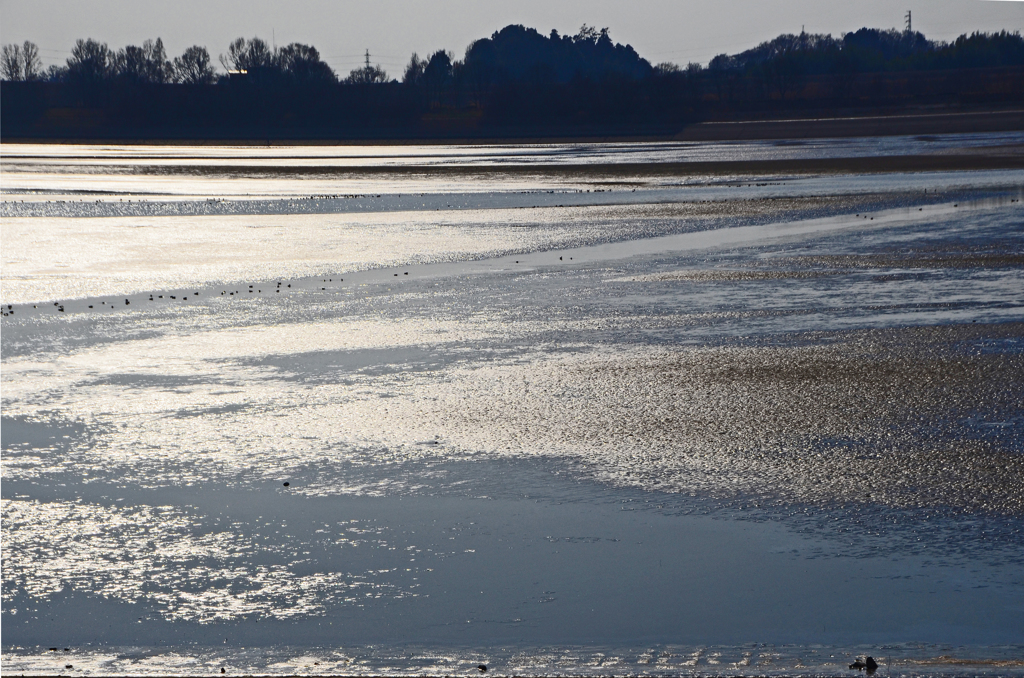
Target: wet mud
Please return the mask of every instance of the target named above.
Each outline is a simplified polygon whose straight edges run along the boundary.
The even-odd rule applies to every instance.
[[[652,490],[724,497],[743,495],[756,500],[787,504],[877,503],[897,508],[951,507],[965,512],[1024,513],[1024,440],[1020,431],[1024,376],[1024,326],[1015,323],[995,326],[966,325],[792,337],[794,343],[813,344],[793,347],[726,347],[673,351],[621,351],[534,363],[527,368],[481,368],[463,376],[426,406],[395,412],[395,419],[415,419],[456,447],[498,454],[572,455],[602,479]]]

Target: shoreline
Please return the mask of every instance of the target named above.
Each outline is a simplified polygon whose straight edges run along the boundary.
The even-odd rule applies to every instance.
[[[165,175],[197,175],[207,173],[243,172],[256,170],[264,174],[313,175],[323,177],[429,175],[439,176],[520,175],[615,177],[738,175],[762,176],[771,175],[873,174],[994,170],[1024,170],[1024,144],[959,150],[955,153],[825,158],[787,158],[783,159],[629,163],[553,164],[544,163],[479,165],[329,166],[250,166],[242,163],[198,170],[185,166],[166,166],[161,169]]]
[[[410,130],[374,137],[371,132],[346,138],[317,135],[260,134],[235,137],[176,137],[157,134],[121,137],[101,134],[94,136],[77,135],[0,138],[0,144],[95,145],[100,144],[185,146],[311,146],[504,145],[734,141],[955,134],[1024,131],[1024,109],[913,113],[879,115],[875,110],[866,115],[788,117],[777,119],[727,120],[697,122],[672,129],[658,126],[638,127],[636,132],[623,132],[622,128],[609,128],[565,134],[563,130],[550,131],[495,129],[489,133],[479,133],[475,130]]]

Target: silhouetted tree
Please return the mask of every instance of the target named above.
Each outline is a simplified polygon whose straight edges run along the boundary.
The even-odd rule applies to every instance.
[[[370,84],[385,83],[389,81],[389,75],[378,65],[369,65],[351,71],[349,75],[344,82],[347,84]]]
[[[85,40],[77,40],[71,51],[71,55],[67,60],[67,71],[66,76],[69,80],[83,85],[96,84],[108,78],[111,72],[111,64],[113,55],[105,43],[100,43],[90,38]]]
[[[628,45],[613,43],[608,30],[584,25],[575,35],[545,34],[513,24],[469,45],[461,62],[442,50],[425,60],[413,54],[403,73],[403,87],[393,86],[379,65],[354,69],[342,85],[314,47],[296,42],[277,50],[258,38],[234,40],[220,59],[226,69],[249,73],[216,78],[207,49],[195,45],[170,62],[159,39],[114,51],[93,39],[77,41],[66,64],[42,71],[34,44],[4,46],[0,59],[0,74],[5,81],[43,78],[55,86],[6,86],[1,99],[5,133],[75,135],[83,124],[114,136],[157,133],[269,137],[276,134],[326,135],[423,134],[461,134],[471,130],[537,134],[611,130],[675,129],[689,121],[736,115],[757,116],[782,109],[803,110],[969,102],[1021,105],[1024,98],[1024,41],[1019,33],[966,34],[949,43],[929,41],[919,33],[865,28],[838,38],[814,34],[782,35],[737,54],[716,56],[705,69],[699,64],[648,63]],[[222,85],[190,88],[164,87],[162,83],[208,84],[216,81]],[[83,116],[66,112],[78,108],[94,109]],[[430,107],[446,110],[428,115]]]
[[[115,54],[112,60],[111,68],[115,75],[128,80],[145,81],[147,73],[147,59],[141,47],[129,45]]]
[[[172,81],[174,76],[173,64],[168,60],[161,39],[157,38],[155,42],[151,40],[146,40],[141,47],[129,45],[114,54],[111,63],[112,73],[117,77],[133,82],[155,84],[160,84]]]
[[[5,44],[0,51],[0,76],[7,81],[19,81],[23,79],[23,59],[20,46],[13,44]]]
[[[768,71],[779,93],[779,98],[785,100],[787,94],[796,90],[802,81],[804,74],[803,62],[794,51],[786,51],[772,59]]]
[[[417,53],[413,52],[409,63],[405,69],[402,82],[407,85],[417,85],[422,84],[423,72],[428,62],[419,58]]]
[[[31,41],[24,41],[22,48],[23,72],[23,79],[26,81],[33,81],[42,78],[42,65],[40,60],[38,47]]]
[[[322,61],[318,52],[314,47],[298,43],[293,43],[278,50],[277,60],[281,67],[291,78],[295,83],[333,83],[337,81],[337,76],[327,63]]]
[[[596,28],[583,23],[577,35],[571,39],[575,42],[596,42],[602,34],[607,35],[608,33],[608,28],[604,28],[600,32]]]
[[[449,84],[453,75],[452,54],[440,49],[429,58],[423,72],[423,82],[427,90],[429,99],[432,105],[437,105],[441,103],[444,91]]]
[[[247,71],[276,66],[275,56],[266,42],[257,37],[247,40],[240,37],[235,40],[229,45],[227,54],[221,54],[220,61],[226,70]]]
[[[173,62],[173,77],[175,82],[193,85],[208,84],[214,81],[214,69],[210,63],[209,53],[205,47],[193,46],[186,49],[180,57],[176,57]]]
[[[889,64],[906,60],[923,53],[930,52],[940,45],[928,40],[919,32],[899,31],[895,29],[886,30],[862,28],[855,32],[848,33],[842,37],[842,48],[851,53],[860,63],[861,70],[870,70],[883,69]]]
[[[933,60],[941,67],[979,68],[1016,65],[1024,62],[1024,40],[1019,33],[1002,32],[990,34],[976,32],[970,35],[962,35],[957,38],[939,54],[935,54]]]
[[[30,41],[25,41],[21,47],[15,44],[4,45],[2,49],[2,56],[0,56],[0,75],[4,80],[13,81],[34,81],[42,78],[43,73],[37,45]]]
[[[50,65],[45,72],[41,75],[41,79],[50,82],[66,82],[68,78],[69,69],[67,65]]]
[[[613,44],[607,29],[600,30],[584,25],[576,36],[562,37],[555,30],[545,37],[534,29],[518,25],[510,25],[486,38],[474,42],[468,48],[463,62],[467,72],[475,78],[487,77],[493,84],[512,81],[520,81],[540,84],[544,82],[567,83],[576,78],[599,80],[612,76],[641,79],[654,73],[650,63],[643,59],[628,45]]]

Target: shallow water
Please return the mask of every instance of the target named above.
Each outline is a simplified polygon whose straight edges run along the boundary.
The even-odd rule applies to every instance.
[[[2,204],[3,671],[107,673],[475,673],[480,662],[500,674],[842,674],[858,654],[887,658],[882,671],[901,675],[1024,674],[1023,486],[1024,256],[1021,172],[965,172],[702,181],[638,178],[629,189],[538,174],[511,186],[487,164],[633,162],[736,152],[736,157],[826,157],[834,146],[761,144],[325,149],[3,148]],[[280,198],[300,187],[340,196],[355,185],[319,186],[294,165],[478,165],[481,176],[420,173],[418,207],[385,176],[375,197]],[[1006,144],[1002,134],[966,138],[854,140],[851,155]],[[243,162],[275,169],[265,177],[220,172],[229,203],[211,202],[209,180],[177,173],[169,186],[155,165],[234,167]],[[93,183],[108,191],[98,203],[53,202]]]
[[[574,200],[622,201],[604,193],[665,184],[695,186],[722,183],[723,177],[686,173],[676,176],[637,171],[637,164],[652,167],[667,163],[788,160],[946,154],[983,151],[1014,152],[1024,143],[1024,132],[982,134],[729,142],[599,143],[517,145],[331,146],[276,147],[7,145],[2,151],[1,192],[8,204],[38,201],[63,201],[59,209],[86,209],[90,203],[123,215],[133,213],[117,203],[159,200],[211,201],[191,209],[208,210],[238,209],[216,205],[221,201],[264,199],[258,210],[331,212],[365,208],[377,198],[424,193],[441,199],[429,208],[444,209],[475,201],[479,193],[551,192],[557,205],[581,190],[592,195]],[[344,198],[325,206],[321,198],[329,195]],[[753,180],[769,190],[780,182]],[[411,210],[422,205],[407,201]],[[393,209],[388,203],[376,209]]]

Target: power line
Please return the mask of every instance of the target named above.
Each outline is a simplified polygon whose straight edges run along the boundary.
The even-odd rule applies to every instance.
[[[353,54],[331,55],[324,56],[321,58],[357,58],[362,59],[365,57],[365,53],[360,53],[358,54]],[[396,55],[377,55],[376,59],[384,58],[399,59],[403,59],[404,57]]]
[[[326,61],[332,61],[350,63],[363,63],[365,66],[365,55],[361,55],[360,58],[352,58],[320,57]],[[405,59],[387,58],[372,58],[373,62],[380,63],[394,63],[405,62]]]

